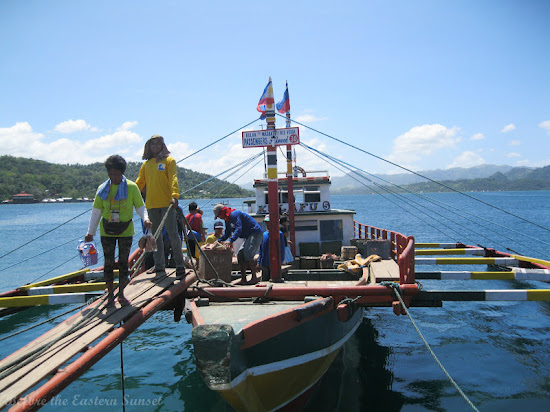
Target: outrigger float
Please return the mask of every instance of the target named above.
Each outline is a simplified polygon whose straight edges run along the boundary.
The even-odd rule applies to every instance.
[[[314,176],[301,169],[298,177],[291,161],[292,146],[300,143],[296,128],[286,127],[288,139],[275,145],[273,97],[267,108],[268,137],[266,146],[268,171],[266,178],[255,180],[256,199],[245,202],[248,212],[272,233],[270,247],[270,278],[255,285],[239,285],[239,276],[228,267],[218,267],[210,262],[214,275],[207,279],[194,267],[179,279],[171,268],[161,276],[144,272],[142,249],[136,250],[130,259],[135,275],[125,290],[130,306],[106,310],[105,295],[0,362],[0,406],[16,411],[37,409],[61,391],[123,340],[158,310],[172,309],[178,321],[182,311],[193,326],[192,339],[197,366],[208,387],[217,392],[237,411],[294,410],[302,408],[340,350],[362,322],[365,307],[389,307],[397,315],[410,315],[409,307],[437,307],[448,301],[550,300],[550,290],[424,290],[417,280],[424,279],[458,280],[473,279],[505,279],[550,281],[550,261],[459,243],[415,243],[414,237],[354,221],[354,210],[335,209],[330,201],[330,175]],[[102,292],[101,271],[84,270],[4,293],[0,297],[0,307],[15,308],[39,305],[83,302],[91,292]],[[290,235],[295,259],[292,265],[281,266],[278,238],[280,211],[286,211],[290,219]],[[486,271],[415,271],[417,265],[471,265],[488,267]],[[277,145],[287,145],[287,170],[285,179],[277,177]],[[252,142],[251,132],[243,132],[243,142]],[[203,250],[201,265],[209,259]],[[268,226],[264,221],[267,212],[271,217]]]

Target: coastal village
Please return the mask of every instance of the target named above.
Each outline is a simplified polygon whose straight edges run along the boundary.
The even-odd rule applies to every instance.
[[[93,200],[86,197],[82,198],[65,197],[53,198],[45,198],[40,201],[34,198],[34,195],[23,191],[19,193],[14,195],[13,195],[11,199],[2,201],[1,204],[19,204],[42,203],[57,203],[80,202],[90,202]]]

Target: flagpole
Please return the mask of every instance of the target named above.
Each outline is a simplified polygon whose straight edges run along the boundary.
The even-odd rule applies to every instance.
[[[268,179],[268,207],[270,219],[268,224],[269,238],[269,263],[271,282],[282,282],[280,270],[281,255],[279,230],[279,211],[277,160],[277,148],[275,145],[275,134],[272,135],[273,144],[268,145],[266,149],[267,153]],[[275,105],[271,78],[270,76],[268,91],[266,113],[267,130],[275,130]]]
[[[286,153],[287,161],[287,188],[289,223],[290,223],[289,228],[291,244],[291,251],[293,256],[296,256],[295,228],[295,201],[293,189],[293,179],[292,156],[292,145],[287,145],[287,155]],[[286,127],[289,128],[291,127],[291,123],[290,110],[286,111]],[[288,96],[288,80],[286,83],[286,90],[285,92]]]

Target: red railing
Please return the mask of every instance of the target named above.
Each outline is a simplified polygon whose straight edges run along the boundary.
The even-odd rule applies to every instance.
[[[397,232],[390,231],[367,225],[354,221],[354,232],[356,238],[378,240],[384,239],[389,239],[391,243],[391,257],[398,262],[400,273],[400,284],[410,284],[415,283],[415,272],[414,261],[415,257],[414,250],[414,236],[405,236]]]

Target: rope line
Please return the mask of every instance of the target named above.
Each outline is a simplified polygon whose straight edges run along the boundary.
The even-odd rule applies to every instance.
[[[85,303],[60,314],[35,324],[6,336],[0,338],[0,341],[2,341],[18,335],[41,325],[49,322],[67,314],[78,309],[80,309],[87,305],[89,305],[89,301]]]
[[[392,287],[402,307],[406,313],[415,329],[426,347],[438,365],[455,388],[458,392],[464,399],[474,411],[479,412],[477,408],[473,403],[462,390],[459,386],[450,375],[438,358],[416,324],[404,302],[399,291],[399,285],[393,282],[382,282],[380,284],[388,287]]]
[[[187,156],[176,162],[176,164],[181,162],[195,155],[221,141],[235,133],[236,133],[246,127],[258,121],[259,120],[257,117],[256,119],[237,129],[233,131],[219,139],[213,142],[193,153]]]
[[[123,412],[125,412],[125,403],[126,405],[125,398],[125,381],[124,372],[123,351],[123,344],[124,340],[123,339],[120,343],[120,359],[121,375],[121,379],[122,399],[122,404]],[[123,326],[120,322],[119,327]]]
[[[84,212],[74,217],[55,227],[38,236],[23,244],[17,247],[1,256],[0,255],[0,259],[1,259],[7,256],[17,250],[35,241],[49,233],[59,228],[81,216],[85,214],[90,212],[91,209],[89,209]]]
[[[460,191],[444,184],[405,167],[390,161],[374,154],[349,143],[343,141],[297,121],[292,119],[293,122],[308,129],[318,133],[340,143],[355,149],[361,152],[411,173],[415,175],[423,178],[441,186],[451,191],[458,193],[483,204],[531,224],[550,232],[550,228],[541,225],[501,208],[484,201],[476,197]],[[275,114],[286,119],[286,117],[277,113]]]

